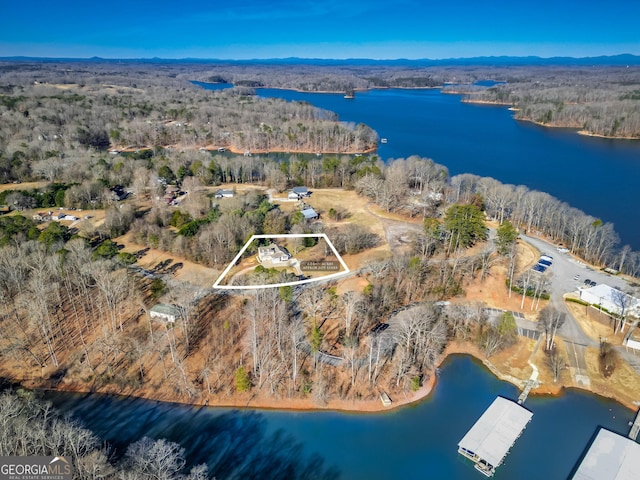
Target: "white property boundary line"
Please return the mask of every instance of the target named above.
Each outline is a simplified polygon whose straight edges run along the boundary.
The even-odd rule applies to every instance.
[[[253,235],[222,273],[212,287],[215,289],[224,289],[235,290],[273,288],[284,286],[293,286],[322,281],[333,278],[337,278],[348,274],[350,270],[331,242],[326,234],[284,234],[276,235],[262,234],[260,235]],[[322,277],[284,283],[260,285],[240,285],[220,286],[220,283],[233,267],[247,249],[255,239],[276,239],[279,238],[324,238],[334,254],[339,261],[344,270],[340,272],[323,276]]]

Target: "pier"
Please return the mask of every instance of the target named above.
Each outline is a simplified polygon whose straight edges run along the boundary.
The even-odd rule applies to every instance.
[[[532,417],[533,413],[515,402],[502,397],[497,397],[462,439],[458,445],[458,452],[475,463],[475,468],[488,477],[494,476],[495,470],[501,463]]]
[[[537,367],[533,362],[533,358],[538,349],[540,345],[542,340],[542,336],[540,335],[527,363],[532,367],[532,373],[530,377],[527,381],[523,390],[519,396],[518,400],[518,404],[521,405],[525,402],[532,388],[537,388],[540,383],[538,380],[539,372]]]
[[[525,402],[531,389],[538,386],[539,382],[535,379],[530,379],[526,382],[524,390],[521,393],[518,398],[518,404],[521,405]]]

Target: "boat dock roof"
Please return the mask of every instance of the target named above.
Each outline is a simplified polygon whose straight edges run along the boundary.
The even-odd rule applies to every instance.
[[[573,480],[630,480],[637,479],[640,471],[640,445],[633,440],[605,429],[601,427],[595,438],[581,462],[573,477]]]
[[[532,417],[533,413],[514,402],[502,397],[497,397],[458,444],[459,451],[479,464],[485,464],[492,470],[499,466],[510,449],[522,432]]]

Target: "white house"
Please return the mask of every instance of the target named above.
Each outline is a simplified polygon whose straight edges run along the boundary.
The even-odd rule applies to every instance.
[[[261,263],[271,265],[288,265],[291,255],[287,250],[287,249],[276,244],[272,243],[265,247],[258,247],[258,259]]]
[[[39,212],[33,215],[33,220],[38,221],[50,221],[52,217],[53,212],[49,211],[50,212]]]
[[[580,290],[580,299],[596,307],[602,307],[608,311],[615,314],[620,315],[623,309],[625,315],[629,314],[640,318],[640,301],[636,298],[622,291],[605,284],[599,284],[593,287]]]
[[[179,308],[173,305],[165,304],[157,304],[153,307],[152,307],[149,314],[151,318],[157,318],[165,321],[171,323],[175,323],[176,319],[181,318],[181,312]]]
[[[225,189],[221,189],[215,192],[215,198],[233,198],[234,196],[234,191],[232,190]]]

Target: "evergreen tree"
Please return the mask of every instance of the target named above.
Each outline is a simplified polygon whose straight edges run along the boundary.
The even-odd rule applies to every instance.
[[[469,204],[461,205],[457,204],[450,207],[445,214],[444,222],[444,226],[451,236],[450,241],[449,251],[473,246],[478,241],[486,240],[487,234],[487,230],[485,224],[485,216],[478,206]]]
[[[238,392],[245,392],[250,390],[251,386],[251,382],[248,374],[242,365],[235,371],[235,387]]]
[[[509,252],[511,247],[518,237],[519,233],[509,220],[505,220],[499,227],[497,230],[497,245],[499,254],[504,255]]]
[[[514,317],[511,312],[504,312],[499,321],[497,327],[497,331],[505,346],[513,344],[517,339],[517,325]]]
[[[311,332],[310,345],[314,354],[318,352],[320,348],[323,339],[323,335],[320,329],[314,321],[314,323]]]

